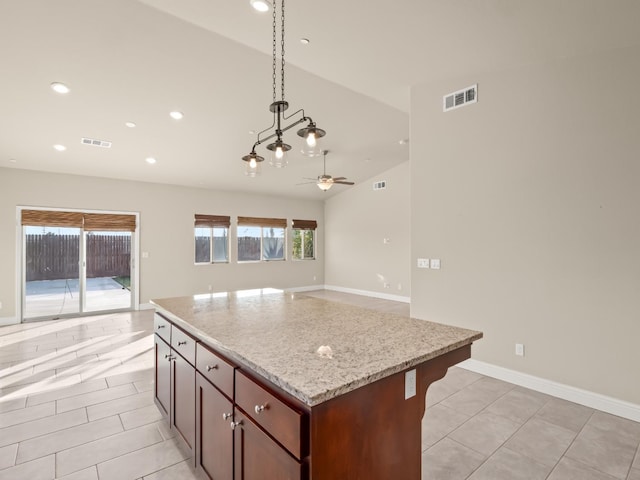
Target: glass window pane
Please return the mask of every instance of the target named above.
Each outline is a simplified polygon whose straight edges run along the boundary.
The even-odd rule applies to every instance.
[[[207,227],[195,227],[195,263],[209,263],[211,260],[211,228]]]
[[[259,261],[261,258],[261,227],[243,226],[238,226],[238,236],[237,240],[238,244],[238,262],[247,261]]]
[[[228,253],[228,229],[224,227],[214,227],[213,230],[214,258],[214,262],[228,262],[229,258]]]
[[[263,227],[263,260],[284,260],[285,233],[285,228]]]
[[[302,259],[302,231],[299,229],[294,229],[292,237],[293,244],[292,253],[292,258],[298,260]]]
[[[314,248],[314,230],[303,230],[304,240],[303,244],[304,246],[304,259],[315,259]]]

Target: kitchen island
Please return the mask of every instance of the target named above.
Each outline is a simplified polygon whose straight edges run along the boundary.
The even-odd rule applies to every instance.
[[[196,466],[214,480],[309,479],[417,480],[421,478],[421,422],[425,409],[425,396],[428,386],[445,375],[448,368],[470,357],[472,342],[483,337],[480,332],[379,312],[279,290],[267,289],[152,300],[156,307],[156,401],[187,446],[193,450]]]

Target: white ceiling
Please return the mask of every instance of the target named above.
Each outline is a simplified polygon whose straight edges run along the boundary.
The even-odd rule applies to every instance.
[[[245,0],[0,0],[0,105],[0,166],[128,179],[228,190],[240,190],[321,200],[350,187],[337,185],[325,194],[313,185],[295,185],[322,172],[322,159],[308,159],[294,152],[286,169],[265,168],[261,178],[244,177],[240,158],[248,153],[256,137],[248,133],[271,125],[271,15],[256,13]],[[408,0],[380,1],[298,0],[286,2],[286,95],[291,112],[301,108],[328,132],[323,145],[332,152],[327,158],[327,173],[362,182],[409,158],[409,148],[397,142],[409,136],[409,88],[422,82],[640,44],[640,3],[635,0]],[[84,146],[79,142],[82,136],[114,142],[111,149]],[[67,83],[73,91],[65,97],[52,92],[48,86],[55,81]],[[185,118],[178,122],[167,116],[172,109],[184,112]],[[297,147],[299,139],[292,129],[284,138]],[[52,144],[66,144],[66,152],[54,152]],[[159,162],[151,167],[143,159],[155,156]],[[298,41],[303,36],[312,40],[306,47]],[[125,121],[135,121],[137,128],[125,128]],[[467,86],[451,84],[451,90]]]

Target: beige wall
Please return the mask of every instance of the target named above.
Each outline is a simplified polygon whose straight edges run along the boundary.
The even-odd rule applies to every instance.
[[[486,336],[473,347],[475,359],[639,404],[640,326],[640,97],[634,93],[640,83],[640,46],[582,58],[497,72],[485,72],[440,83],[420,85],[412,91],[411,166],[412,190],[412,316],[483,330]],[[479,82],[479,103],[443,114],[442,95]],[[442,270],[419,270],[413,265],[417,257],[442,259]],[[525,357],[514,356],[514,343],[525,343]]]
[[[326,251],[325,268],[325,283],[330,286],[403,297],[410,297],[410,187],[409,162],[405,162],[369,180],[362,182],[327,200],[325,208]],[[373,181],[386,180],[386,189],[374,191],[372,187]],[[384,243],[385,238],[389,239],[389,243]],[[385,282],[390,286],[385,289]]]
[[[26,206],[133,211],[140,212],[140,250],[149,253],[149,258],[139,259],[141,277],[140,300],[143,304],[153,298],[208,292],[208,285],[212,285],[214,291],[271,286],[281,288],[320,285],[324,283],[323,249],[324,207],[322,202],[206,190],[147,183],[123,181],[0,168],[0,301],[3,307],[0,311],[0,318],[16,316],[16,205]],[[193,217],[194,213],[232,215],[231,248],[232,261],[236,258],[234,223],[237,216],[263,216],[285,218],[316,219],[319,225],[317,237],[317,260],[238,264],[194,265]]]

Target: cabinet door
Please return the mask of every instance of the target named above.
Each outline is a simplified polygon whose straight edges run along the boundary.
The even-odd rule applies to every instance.
[[[302,464],[293,457],[264,433],[246,416],[236,409],[234,419],[236,426],[234,430],[234,459],[235,465],[234,480],[262,480],[267,479],[290,480],[301,480],[305,478],[305,472]]]
[[[155,395],[156,403],[163,411],[163,415],[169,416],[171,390],[170,383],[171,373],[170,348],[158,335],[154,335],[155,343]]]
[[[199,373],[196,373],[196,468],[203,470],[211,480],[233,480],[233,432],[231,428],[233,405],[223,394]]]
[[[195,368],[188,363],[184,358],[172,350],[172,386],[171,427],[176,429],[183,438],[191,450],[193,450],[195,441]]]

